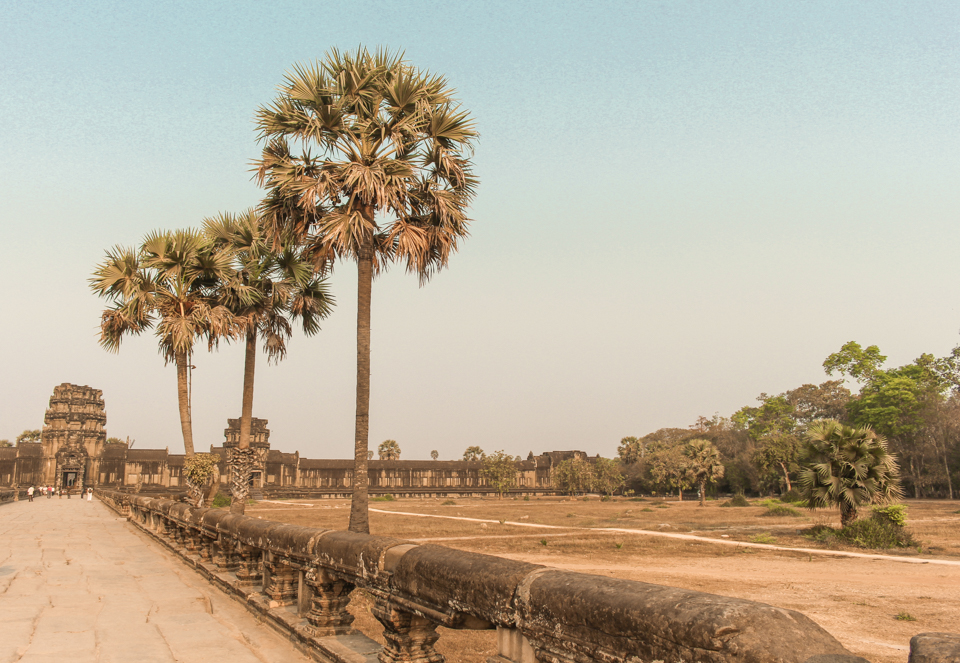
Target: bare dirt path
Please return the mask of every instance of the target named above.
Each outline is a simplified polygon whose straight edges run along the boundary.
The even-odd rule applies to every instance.
[[[813,548],[801,548],[751,542],[737,541],[680,533],[622,528],[599,527],[583,528],[567,526],[481,519],[465,517],[395,511],[370,508],[371,512],[417,517],[445,519],[503,525],[563,530],[576,530],[594,532],[620,533],[704,542],[719,545],[799,553],[806,555],[819,555],[839,557],[850,557],[891,561],[904,563],[944,565],[960,567],[960,560],[950,560],[931,558],[917,558],[850,551],[843,551]]]

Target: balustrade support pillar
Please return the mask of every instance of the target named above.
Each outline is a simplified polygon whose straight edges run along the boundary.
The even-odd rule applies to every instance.
[[[239,551],[239,563],[236,572],[236,576],[239,584],[244,586],[255,585],[259,584],[263,576],[261,563],[262,553],[259,549],[254,548],[241,544]]]
[[[309,624],[308,630],[315,637],[324,637],[338,635],[348,635],[353,632],[352,625],[354,618],[347,610],[351,592],[355,589],[354,585],[335,577],[326,570],[319,568],[312,568],[300,574],[299,603],[298,608],[299,614],[305,617]]]
[[[386,643],[378,656],[380,663],[443,663],[444,657],[434,649],[434,644],[440,636],[436,631],[436,624],[425,618],[408,611],[404,610],[386,598],[377,597],[372,608],[373,615],[384,627],[383,633]]]

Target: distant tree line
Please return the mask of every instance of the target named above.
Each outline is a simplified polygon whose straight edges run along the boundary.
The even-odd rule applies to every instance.
[[[757,405],[744,406],[729,416],[699,417],[689,428],[664,428],[640,437],[623,437],[618,450],[628,488],[640,492],[664,492],[705,487],[700,471],[690,471],[691,445],[703,440],[715,449],[719,468],[708,473],[719,492],[764,494],[798,489],[815,453],[810,440],[823,433],[823,421],[832,421],[849,429],[866,429],[879,438],[898,467],[903,492],[916,498],[931,497],[955,499],[960,474],[960,347],[942,359],[926,353],[908,365],[884,369],[885,358],[877,346],[864,347],[849,341],[822,363],[828,376],[838,374],[855,382],[859,390],[853,393],[840,378],[817,385],[805,384],[777,395],[760,394]],[[702,444],[699,453],[708,453]]]

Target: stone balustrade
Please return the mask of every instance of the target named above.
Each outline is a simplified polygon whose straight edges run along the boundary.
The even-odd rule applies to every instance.
[[[859,661],[825,630],[801,613],[755,602],[651,584],[559,570],[539,565],[386,537],[303,527],[232,514],[224,509],[193,508],[187,504],[100,489],[100,499],[181,556],[220,587],[242,598],[250,608],[320,660],[392,663],[436,663],[444,660],[435,650],[439,626],[457,629],[497,629],[498,651],[490,663],[639,663],[643,662],[834,663]],[[372,595],[374,616],[383,626],[384,647],[355,631],[347,607],[356,587]]]
[[[9,489],[0,489],[0,504],[9,503],[16,501],[20,499],[27,500],[27,489],[15,489],[11,488]]]

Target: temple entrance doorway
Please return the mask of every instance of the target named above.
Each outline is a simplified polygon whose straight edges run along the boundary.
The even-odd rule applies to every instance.
[[[262,488],[262,473],[259,471],[252,471],[249,478],[248,483],[249,487],[254,488]]]
[[[78,479],[78,472],[74,471],[64,471],[61,478],[61,486],[66,489],[73,489]]]

